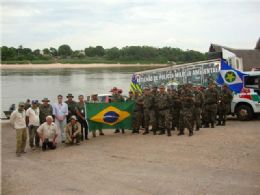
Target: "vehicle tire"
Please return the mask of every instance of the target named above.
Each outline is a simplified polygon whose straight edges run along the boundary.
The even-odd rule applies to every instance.
[[[241,105],[237,107],[236,110],[236,114],[239,120],[244,121],[251,120],[253,116],[253,112],[252,108],[248,105]]]

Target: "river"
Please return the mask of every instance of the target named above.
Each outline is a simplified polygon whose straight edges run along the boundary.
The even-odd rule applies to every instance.
[[[52,103],[55,101],[58,94],[62,94],[66,100],[67,93],[72,93],[76,102],[78,94],[83,94],[85,96],[95,93],[109,93],[111,88],[116,87],[123,89],[123,94],[127,95],[128,93],[132,74],[135,72],[155,68],[153,67],[123,67],[121,68],[116,67],[112,68],[98,68],[76,69],[33,69],[29,70],[19,69],[14,70],[12,69],[1,69],[1,87],[2,91],[1,96],[1,106],[2,110],[8,110],[10,105],[15,102],[16,106],[18,102],[28,99],[36,99],[41,101],[44,97],[48,97]],[[2,111],[0,116],[3,116]]]

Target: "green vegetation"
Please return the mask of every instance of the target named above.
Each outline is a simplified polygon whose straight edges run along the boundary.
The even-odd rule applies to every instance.
[[[78,64],[101,63],[118,63],[125,64],[134,63],[147,64],[160,63],[158,64],[174,63],[178,64],[204,60],[206,59],[206,55],[197,51],[191,50],[184,51],[178,48],[174,48],[168,47],[158,48],[147,46],[127,46],[120,49],[115,47],[109,49],[105,49],[101,46],[91,47],[86,48],[83,50],[77,50],[73,51],[69,45],[64,44],[57,49],[52,47],[41,50],[37,49],[33,51],[29,48],[24,48],[20,45],[18,48],[3,46],[1,48],[1,58],[3,64],[37,64],[64,63]]]

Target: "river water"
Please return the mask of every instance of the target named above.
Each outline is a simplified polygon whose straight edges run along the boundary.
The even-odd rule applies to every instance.
[[[18,102],[28,99],[33,99],[42,100],[42,98],[47,97],[51,100],[51,104],[55,101],[58,94],[61,94],[65,97],[68,93],[72,93],[76,102],[78,94],[83,94],[85,96],[95,93],[109,93],[110,89],[115,86],[119,88],[123,89],[123,94],[127,95],[128,93],[132,74],[135,72],[155,68],[153,67],[127,67],[117,68],[99,68],[77,69],[35,69],[27,70],[15,69],[17,70],[9,69],[1,69],[1,85],[2,89],[1,98],[1,116],[3,116],[2,110],[8,110],[10,105],[15,102],[16,106]]]

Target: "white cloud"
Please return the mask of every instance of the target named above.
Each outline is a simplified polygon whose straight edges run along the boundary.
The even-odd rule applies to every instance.
[[[260,16],[259,10],[260,4],[258,1],[215,1],[208,0],[194,1],[172,1],[168,0],[158,1],[152,0],[148,1],[134,0],[99,0],[93,1],[73,0],[47,1],[35,0],[33,1],[23,0],[16,1],[11,0],[7,1],[3,1],[2,16],[1,20],[2,28],[2,45],[17,46],[21,44],[27,47],[39,48],[50,47],[52,46],[57,47],[63,43],[67,43],[71,45],[73,49],[83,49],[91,45],[102,45],[107,48],[115,46],[122,47],[128,45],[149,45],[158,47],[169,46],[203,51],[207,51],[210,43],[213,42],[233,47],[246,48],[253,48],[259,36]]]

